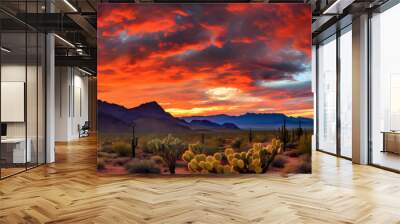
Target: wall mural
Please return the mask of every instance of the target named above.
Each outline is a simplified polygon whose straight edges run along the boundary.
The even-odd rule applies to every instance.
[[[313,95],[311,89],[311,11],[307,4],[261,4],[101,4],[98,13],[98,168],[98,172],[120,174],[134,173],[163,174],[234,174],[311,173],[311,140],[313,124]]]

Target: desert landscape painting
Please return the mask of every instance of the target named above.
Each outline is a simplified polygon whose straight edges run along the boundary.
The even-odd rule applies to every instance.
[[[235,3],[221,4],[108,4],[100,4],[98,16],[98,159],[97,168],[99,172],[115,174],[257,174],[280,173],[311,173],[311,139],[313,132],[313,96],[311,88],[311,10],[306,4],[239,4]]]

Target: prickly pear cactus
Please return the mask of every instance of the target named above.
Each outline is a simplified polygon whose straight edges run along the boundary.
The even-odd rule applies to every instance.
[[[208,173],[228,174],[237,173],[265,173],[274,159],[276,155],[282,151],[283,145],[278,139],[273,139],[271,143],[266,146],[260,143],[254,143],[252,148],[245,152],[236,152],[231,148],[227,148],[222,152],[218,152],[213,155],[208,156],[202,153],[196,154],[193,150],[193,146],[189,145],[188,149],[182,154],[182,159],[188,163],[188,168],[190,172],[203,174]]]

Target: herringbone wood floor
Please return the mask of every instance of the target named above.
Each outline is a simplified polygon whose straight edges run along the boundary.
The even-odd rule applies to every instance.
[[[10,178],[0,181],[0,223],[152,223],[274,223],[400,223],[400,175],[381,170],[373,167],[353,165],[348,161],[317,152],[313,156],[313,174],[284,177],[278,175],[225,177],[160,177],[106,176],[97,174],[95,169],[96,153],[95,138],[88,138],[81,141],[57,145],[57,163],[40,167]]]

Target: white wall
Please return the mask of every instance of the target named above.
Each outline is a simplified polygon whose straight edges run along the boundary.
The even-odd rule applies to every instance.
[[[26,68],[25,65],[11,64],[6,64],[1,66],[1,81],[8,82],[22,82],[26,83],[25,77],[26,75],[26,69],[28,73],[27,102],[28,135],[29,138],[30,128],[32,126],[32,132],[35,131],[36,136],[36,124],[37,116],[36,112],[37,102],[36,88],[37,82],[36,78],[33,78],[32,75],[36,76],[36,66],[29,66]],[[25,122],[8,122],[8,136],[13,137],[25,137]],[[3,110],[7,110],[9,108],[0,108]]]
[[[55,70],[55,114],[54,112],[55,118],[55,141],[68,141],[69,126],[68,122],[69,112],[69,105],[68,101],[70,100],[68,95],[69,89],[70,80],[69,73],[69,68],[65,67],[56,67]]]
[[[55,86],[56,84],[55,99],[55,129],[56,127],[55,138],[56,141],[70,141],[79,138],[78,125],[82,126],[88,119],[88,78],[81,72],[78,69],[70,67],[56,67],[56,79]]]
[[[1,68],[1,81],[12,81],[25,82],[26,69],[25,64],[23,65],[14,64],[12,65],[2,65]],[[23,122],[14,122],[10,123],[7,123],[7,137],[25,137],[25,123]],[[7,108],[1,108],[1,110],[7,110]]]

